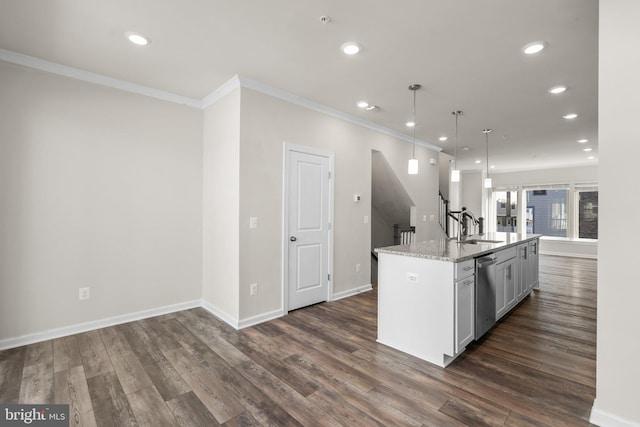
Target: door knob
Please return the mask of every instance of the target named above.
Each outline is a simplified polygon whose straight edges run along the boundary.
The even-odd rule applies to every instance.
[[[298,239],[294,236],[291,236],[290,239],[291,242],[294,242]]]

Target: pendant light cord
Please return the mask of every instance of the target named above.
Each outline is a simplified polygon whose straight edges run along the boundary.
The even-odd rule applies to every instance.
[[[490,175],[489,172],[489,153],[488,136],[488,132],[485,133],[486,143],[486,161],[487,173],[487,177],[488,179]]]
[[[454,169],[456,169],[457,165],[457,154],[458,134],[458,121],[459,113],[458,111],[454,111],[455,117],[455,137],[454,158]]]
[[[416,99],[416,89],[414,89],[413,92],[413,121],[414,125],[412,129],[413,129],[413,157],[411,158],[416,159],[415,152],[416,145],[415,132],[416,123],[415,119]]]

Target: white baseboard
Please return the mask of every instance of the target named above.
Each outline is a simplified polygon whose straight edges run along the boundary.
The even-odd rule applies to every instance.
[[[85,332],[166,314],[198,307],[203,308],[232,327],[237,330],[248,327],[284,316],[286,313],[281,309],[276,310],[241,320],[235,318],[207,301],[201,300],[195,300],[113,317],[98,320],[17,337],[0,340],[0,350],[4,350]],[[340,292],[333,295],[332,301],[341,299],[371,290],[371,284]]]
[[[242,329],[248,327],[265,322],[271,320],[281,317],[285,314],[282,309],[278,309],[271,312],[266,313],[251,317],[240,321],[238,329]]]
[[[589,422],[598,426],[603,427],[639,427],[640,423],[628,420],[606,412],[596,408],[597,402],[597,398],[592,408],[590,417]]]
[[[116,325],[130,322],[193,308],[200,307],[202,303],[201,299],[161,307],[113,317],[98,320],[60,328],[53,329],[41,332],[8,339],[0,340],[0,350],[12,348],[67,336]]]
[[[239,320],[228,314],[222,310],[207,301],[202,300],[201,307],[208,311],[212,314],[232,327],[237,330],[239,329]]]
[[[340,292],[333,295],[332,301],[334,301],[345,298],[364,292],[372,290],[372,284],[367,284],[369,285],[365,285],[345,291]]]
[[[546,251],[541,249],[540,252],[541,256],[542,255],[560,256],[565,257],[584,258],[589,259],[597,259],[597,255],[592,254],[578,253],[559,252],[555,251]]]

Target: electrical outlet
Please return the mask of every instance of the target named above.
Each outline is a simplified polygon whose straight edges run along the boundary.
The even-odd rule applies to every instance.
[[[432,223],[435,219],[435,215],[431,214],[430,217],[430,221],[432,221]]]
[[[418,274],[414,273],[407,273],[407,280],[410,282],[414,283],[418,281]]]
[[[359,264],[356,264],[356,273],[359,273],[361,270],[361,264],[357,263]]]
[[[366,215],[364,217],[364,224],[368,224],[369,222],[369,217],[370,216]]]
[[[257,295],[258,291],[258,285],[257,283],[254,283],[250,284],[250,296],[254,296]]]
[[[423,221],[426,222],[427,220],[427,215],[423,215]]]
[[[250,229],[256,229],[258,226],[258,218],[256,217],[250,217],[249,226],[250,224]]]
[[[90,298],[90,288],[88,287],[84,287],[86,288],[79,288],[79,300],[86,300]]]

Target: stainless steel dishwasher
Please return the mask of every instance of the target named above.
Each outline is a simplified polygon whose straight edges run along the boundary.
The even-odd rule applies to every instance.
[[[494,254],[490,254],[476,259],[476,277],[475,300],[475,340],[480,339],[496,322],[496,264],[497,260]]]

